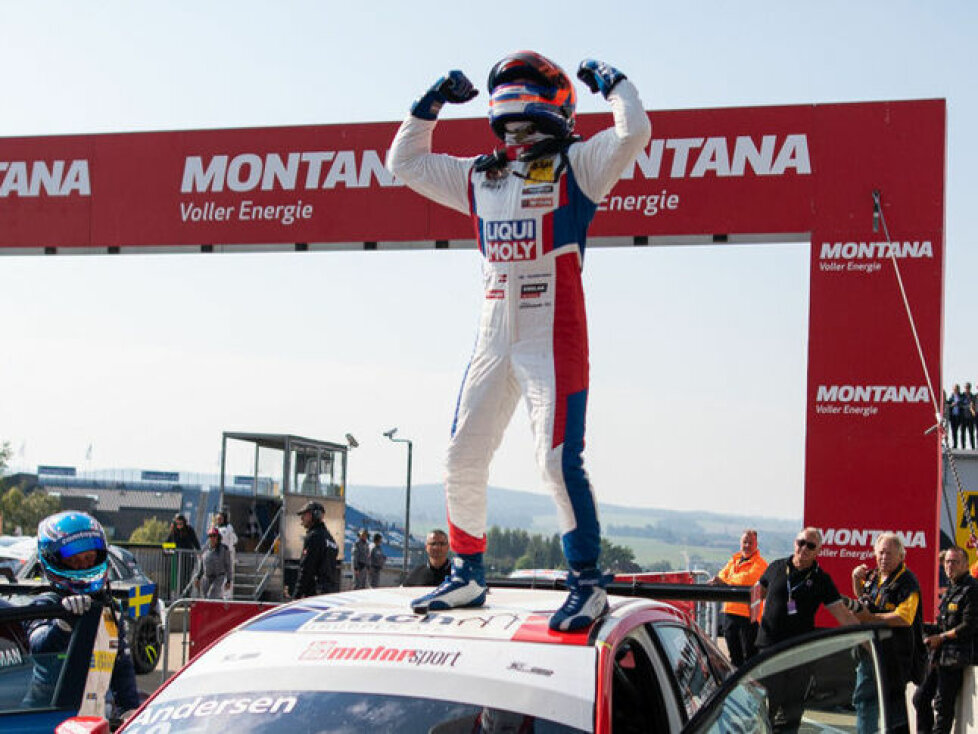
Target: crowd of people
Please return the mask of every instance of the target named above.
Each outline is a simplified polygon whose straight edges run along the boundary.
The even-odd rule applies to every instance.
[[[950,393],[944,392],[944,414],[950,428],[950,434],[953,448],[970,449],[974,450],[976,446],[976,414],[978,414],[978,397],[972,391],[972,386],[970,382],[966,382],[962,391],[960,384],[954,384]]]
[[[830,575],[818,565],[817,558],[823,540],[817,528],[806,528],[797,536],[793,555],[767,563],[759,554],[756,530],[744,530],[739,550],[709,583],[716,585],[754,586],[754,604],[763,605],[760,614],[745,604],[727,603],[722,611],[724,636],[732,663],[739,666],[770,646],[815,630],[815,614],[821,605],[843,626],[874,622],[890,626],[893,632],[881,641],[888,706],[894,731],[910,731],[905,692],[909,683],[917,685],[913,699],[917,732],[951,732],[955,707],[965,668],[978,662],[975,643],[978,638],[978,583],[969,571],[967,551],[955,546],[940,554],[949,585],[941,600],[936,624],[924,625],[919,582],[905,564],[905,547],[898,533],[882,532],[874,542],[875,567],[860,563],[851,571],[852,597],[842,596]],[[765,681],[771,719],[779,721],[779,731],[798,731],[812,674],[810,666],[800,665]],[[855,684],[852,697],[859,732],[876,732],[879,714],[874,661],[867,656],[857,659]]]
[[[354,584],[354,589],[377,588],[381,585],[380,574],[386,563],[387,557],[383,550],[383,536],[379,533],[374,533],[371,544],[367,529],[361,529],[356,540],[353,545],[351,565],[353,570]]]
[[[977,662],[975,644],[978,635],[978,583],[969,571],[967,551],[957,546],[945,550],[941,560],[949,585],[941,600],[935,625],[924,625],[920,587],[915,575],[906,565],[904,543],[898,533],[882,532],[874,542],[875,565],[859,564],[851,572],[851,596],[844,596],[817,560],[823,539],[819,530],[808,526],[797,535],[792,555],[767,562],[759,551],[757,530],[744,530],[739,549],[709,584],[754,588],[751,603],[727,603],[723,609],[723,633],[732,663],[739,667],[770,647],[815,630],[816,611],[823,606],[842,626],[877,622],[891,627],[893,633],[880,639],[884,665],[879,668],[869,656],[857,656],[852,700],[859,732],[875,732],[880,717],[877,671],[885,677],[886,705],[893,731],[910,731],[905,692],[909,683],[917,684],[913,700],[917,732],[950,732],[965,669]],[[62,512],[45,519],[38,528],[39,558],[53,591],[40,596],[36,603],[58,603],[71,613],[68,618],[32,622],[27,632],[32,652],[41,657],[65,649],[75,622],[97,601],[110,606],[106,561],[107,541],[99,522],[82,512]],[[297,580],[288,595],[296,599],[340,590],[338,546],[323,521],[324,507],[312,500],[297,512],[306,532]],[[801,664],[765,679],[770,719],[778,722],[777,731],[798,731],[813,671],[811,665]],[[204,598],[218,598],[232,584],[232,555],[225,539],[233,537],[233,530],[222,534],[219,523],[227,517],[219,517],[208,532],[196,583]],[[404,586],[436,587],[451,575],[448,533],[437,528],[426,535],[426,560],[404,578]],[[366,531],[361,531],[352,553],[357,588],[378,586],[384,558],[380,533],[368,544]],[[111,684],[112,695],[125,710],[138,704],[132,660],[125,643],[124,618],[120,616],[118,648]],[[28,698],[29,706],[48,697],[55,674],[38,664]],[[183,517],[176,516],[172,535],[191,546],[196,538]]]

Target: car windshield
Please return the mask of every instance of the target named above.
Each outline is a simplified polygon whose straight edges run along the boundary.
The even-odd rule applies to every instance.
[[[214,695],[203,695],[153,702],[130,723],[126,734],[233,731],[238,732],[269,732],[353,734],[368,731],[393,731],[424,734],[460,734],[500,732],[577,732],[581,730],[522,714],[496,709],[432,699],[362,693],[307,691],[249,691]]]

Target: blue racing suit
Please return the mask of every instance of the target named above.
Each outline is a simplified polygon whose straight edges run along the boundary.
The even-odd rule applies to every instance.
[[[63,630],[56,619],[42,619],[26,623],[25,627],[28,638],[31,655],[35,657],[33,674],[30,687],[23,701],[25,707],[44,707],[50,704],[60,675],[62,660],[49,654],[64,653],[68,648],[72,632]],[[121,712],[137,708],[140,704],[140,698],[135,678],[134,666],[126,637],[125,617],[116,608],[116,618],[118,622],[118,648],[110,683],[110,688],[116,708]],[[60,605],[62,600],[67,595],[52,591],[38,595],[30,605],[55,604]],[[73,630],[78,618],[70,616],[64,620]],[[66,685],[76,685],[84,688],[85,680],[77,681],[66,681]]]

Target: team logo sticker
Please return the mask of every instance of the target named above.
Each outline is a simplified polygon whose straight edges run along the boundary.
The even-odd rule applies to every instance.
[[[483,221],[482,231],[485,258],[492,262],[508,262],[534,260],[537,256],[537,224],[535,219],[517,219],[513,220]]]
[[[529,184],[536,183],[554,183],[554,161],[550,158],[533,161],[530,163],[525,181]]]

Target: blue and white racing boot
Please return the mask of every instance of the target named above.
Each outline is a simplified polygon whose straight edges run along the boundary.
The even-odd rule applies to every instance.
[[[571,570],[566,580],[569,595],[561,607],[550,617],[549,628],[555,631],[578,631],[588,627],[609,609],[605,588],[613,579],[613,575],[603,575],[598,568],[592,567],[577,571]]]
[[[457,556],[453,559],[451,575],[433,591],[412,601],[411,605],[414,612],[420,614],[453,608],[470,607],[480,607],[485,603],[487,591],[483,561],[481,552],[475,558],[471,556],[464,558]]]

